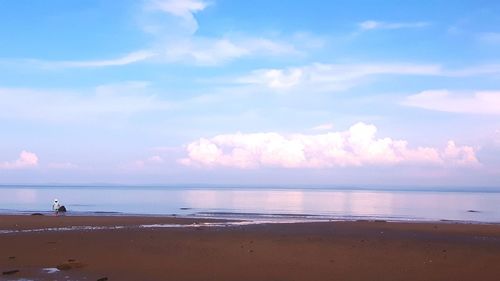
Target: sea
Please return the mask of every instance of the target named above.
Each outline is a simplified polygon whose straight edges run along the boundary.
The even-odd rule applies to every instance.
[[[84,186],[42,185],[5,185],[0,187],[0,214],[27,214],[36,213],[49,214],[55,197],[68,209],[67,215],[141,215],[263,220],[274,222],[284,221],[361,220],[413,221],[451,221],[479,223],[500,223],[500,191],[450,190],[394,190],[351,188],[266,187],[148,186],[114,186],[91,185]]]

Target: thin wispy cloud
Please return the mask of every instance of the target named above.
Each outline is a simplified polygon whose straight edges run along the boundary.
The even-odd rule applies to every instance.
[[[162,63],[178,63],[191,64],[199,66],[214,66],[221,65],[234,60],[247,57],[279,57],[296,55],[301,55],[302,51],[297,46],[302,46],[306,49],[318,46],[318,41],[314,36],[303,34],[303,36],[292,36],[288,38],[274,38],[244,34],[238,32],[234,30],[226,34],[209,36],[204,36],[196,34],[199,24],[194,16],[209,6],[207,2],[195,0],[167,0],[146,2],[146,11],[164,12],[165,16],[179,19],[176,26],[171,26],[162,21],[148,23],[145,29],[151,31],[155,38],[153,43],[155,52],[160,55],[154,61]],[[173,27],[178,29],[172,31]],[[184,32],[178,30],[186,30]]]
[[[169,42],[164,48],[162,59],[166,62],[182,62],[206,66],[219,65],[238,58],[253,56],[285,56],[301,53],[291,44],[265,38],[249,37],[225,37],[219,38],[193,37],[179,40],[175,42]]]
[[[458,69],[453,69],[443,70],[441,74],[442,76],[455,77],[462,77],[485,76],[491,76],[495,77],[500,76],[500,64],[487,64],[483,65],[470,66]]]
[[[408,106],[417,107],[430,110],[459,113],[482,114],[500,114],[500,91],[488,91],[466,92],[456,92],[448,90],[428,90],[417,94],[406,97],[402,104]]]
[[[306,33],[297,33],[289,37],[277,38],[272,38],[261,36],[246,35],[233,31],[227,34],[208,37],[195,34],[200,25],[194,15],[204,10],[209,6],[208,2],[196,0],[151,0],[144,3],[145,18],[151,13],[164,13],[164,17],[171,17],[172,21],[167,22],[161,21],[148,23],[143,26],[143,31],[153,34],[153,40],[144,43],[150,47],[128,53],[124,55],[109,59],[81,60],[62,60],[22,59],[14,61],[10,60],[9,63],[13,63],[46,69],[85,68],[93,68],[123,66],[146,61],[157,63],[182,63],[203,66],[217,66],[238,59],[246,57],[277,57],[302,55],[305,49],[317,48],[323,45],[322,40]]]
[[[69,69],[74,68],[98,68],[105,67],[124,66],[145,61],[154,57],[158,54],[150,50],[139,50],[141,51],[132,52],[116,58],[111,59],[93,60],[60,60],[62,61],[54,60],[28,59],[2,60],[0,63],[11,65],[16,65],[32,67],[47,70]]]
[[[234,83],[261,86],[278,91],[284,91],[305,88],[316,91],[339,91],[348,89],[357,85],[364,79],[370,77],[387,75],[398,76],[461,77],[490,76],[494,77],[500,75],[500,65],[481,65],[455,69],[448,69],[439,64],[426,64],[402,63],[378,63],[356,64],[328,64],[316,63],[308,65],[295,67],[262,69],[255,70],[248,74],[233,79]]]
[[[500,32],[482,32],[484,33],[479,33],[478,37],[479,41],[485,43],[495,45],[500,45]]]
[[[287,90],[300,87],[305,87],[314,86],[314,90],[325,90],[329,91],[336,90],[345,90],[355,85],[361,79],[368,76],[381,75],[423,75],[425,76],[442,74],[442,70],[440,65],[424,64],[356,64],[323,64],[317,63],[315,64],[299,67],[293,67],[281,69],[262,69],[253,71],[251,74],[237,78],[235,81],[242,84],[261,85],[276,90]]]
[[[398,29],[417,28],[421,28],[429,26],[430,24],[431,23],[422,21],[416,22],[388,22],[380,21],[369,20],[358,23],[358,25],[359,29],[363,31],[373,30],[384,29]]]
[[[172,107],[170,102],[160,99],[148,91],[148,84],[144,82],[127,82],[127,83],[103,85],[99,86],[87,91],[55,90],[49,89],[0,88],[0,99],[3,101],[0,104],[0,118],[10,119],[43,120],[47,121],[64,122],[83,120],[88,120],[105,116],[113,116],[143,112],[148,111],[158,111],[167,110]]]
[[[334,126],[333,123],[324,123],[326,124],[321,124],[313,127],[310,129],[317,131],[327,131],[333,129]]]
[[[376,138],[377,128],[373,125],[362,123],[357,123],[345,131],[313,135],[296,134],[292,135],[284,135],[274,132],[245,134],[241,133],[220,135],[210,138],[203,138],[190,143],[186,147],[187,157],[179,161],[186,166],[211,167],[255,168],[266,167],[299,168],[318,168],[399,165],[436,165],[440,166],[467,165],[479,165],[475,149],[469,146],[457,146],[454,141],[449,141],[444,148],[424,147],[410,148],[407,140],[395,140],[391,138]]]
[[[78,168],[78,165],[74,164],[70,162],[51,162],[53,163],[48,163],[47,166],[48,169],[59,170],[73,170]]]
[[[38,163],[39,159],[37,155],[35,153],[26,151],[23,150],[17,159],[13,161],[0,162],[0,169],[9,169],[7,170],[23,169],[32,168],[38,166]]]
[[[153,0],[146,3],[146,9],[150,10],[154,10],[161,11],[180,18],[182,21],[182,25],[190,31],[194,33],[198,28],[198,22],[195,17],[195,13],[202,11],[209,5],[207,2],[198,0]]]
[[[130,64],[135,63],[146,60],[155,56],[156,55],[153,51],[143,50],[142,51],[138,51],[127,54],[124,56],[114,59],[97,60],[83,61],[63,61],[50,63],[49,61],[45,63],[50,67],[51,65],[55,67],[70,68],[89,68],[98,67],[117,66],[121,66]]]
[[[136,168],[141,169],[152,166],[157,166],[162,164],[166,161],[160,156],[158,155],[154,155],[142,160],[138,160],[134,162],[131,168]]]

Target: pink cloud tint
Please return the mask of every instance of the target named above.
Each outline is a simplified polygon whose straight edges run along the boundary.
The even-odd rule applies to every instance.
[[[310,135],[299,134],[283,135],[276,133],[231,134],[219,135],[209,139],[202,138],[187,145],[187,157],[179,160],[183,165],[214,167],[220,166],[242,168],[274,167],[295,168],[319,168],[377,165],[411,164],[416,165],[475,165],[479,164],[474,148],[467,146],[458,146],[451,140],[444,149],[429,147],[408,148],[408,141],[388,138],[376,138],[377,127],[360,122],[350,127],[347,131]]]
[[[0,163],[0,169],[19,169],[35,167],[38,165],[38,157],[35,153],[24,151],[23,150],[20,154],[18,159],[14,161]]]

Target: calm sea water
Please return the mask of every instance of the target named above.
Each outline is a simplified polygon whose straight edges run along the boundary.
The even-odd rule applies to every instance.
[[[171,215],[221,217],[246,217],[253,216],[271,218],[290,217],[344,219],[432,220],[451,220],[485,222],[500,222],[500,193],[486,192],[442,192],[420,191],[369,191],[361,190],[254,188],[171,188],[129,187],[7,187],[0,187],[0,213],[49,212],[54,198],[58,198],[72,214],[94,214],[102,212],[132,214]]]

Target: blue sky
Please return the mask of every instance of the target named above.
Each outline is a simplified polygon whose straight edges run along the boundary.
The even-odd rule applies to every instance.
[[[263,185],[267,184],[338,185],[499,187],[500,181],[500,4],[495,1],[401,1],[287,1],[213,1],[191,0],[111,1],[38,1],[0,1],[0,124],[0,183],[88,183],[167,184],[190,183]]]

